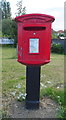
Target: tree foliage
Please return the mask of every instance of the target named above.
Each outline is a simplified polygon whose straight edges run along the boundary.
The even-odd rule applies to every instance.
[[[11,12],[10,3],[8,2],[5,1],[7,0],[1,0],[0,5],[1,6],[0,9],[2,13],[2,19],[12,18],[11,17]]]
[[[2,33],[3,37],[7,37],[11,39],[14,39],[14,45],[18,44],[17,43],[17,25],[15,21],[11,19],[11,12],[10,3],[8,2],[5,1],[7,0],[2,0],[1,3],[2,8],[1,6],[2,16]],[[22,8],[22,0],[18,0],[17,9],[17,14],[16,15],[18,16],[24,14],[26,14],[26,7]]]
[[[11,39],[14,39],[14,43],[16,46],[17,42],[17,25],[15,21],[10,19],[3,19],[2,22],[2,32],[3,36],[7,37]]]
[[[26,14],[26,7],[24,7],[22,11],[22,15]]]
[[[51,52],[58,53],[63,53],[64,51],[64,49],[62,45],[61,44],[57,44],[53,43],[51,47]]]
[[[7,2],[7,18],[11,18],[11,11],[10,4],[11,3]]]
[[[18,0],[20,1],[17,1],[17,14],[18,16],[21,15],[22,11],[22,0]]]
[[[17,11],[16,16],[18,16],[26,14],[26,7],[24,7],[22,6],[23,2],[22,0],[18,0],[17,3]]]

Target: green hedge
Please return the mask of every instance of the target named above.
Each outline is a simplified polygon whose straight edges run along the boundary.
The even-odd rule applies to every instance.
[[[4,45],[0,44],[0,47],[14,47],[14,45],[12,44],[2,44]]]
[[[56,44],[54,42],[51,46],[51,52],[58,53],[64,53],[64,48],[63,47],[60,43]]]

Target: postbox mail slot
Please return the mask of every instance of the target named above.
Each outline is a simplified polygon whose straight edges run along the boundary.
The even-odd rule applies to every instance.
[[[39,31],[44,30],[46,29],[46,27],[38,26],[37,26],[27,26],[29,27],[24,27],[24,30],[31,31],[36,31],[41,30]]]

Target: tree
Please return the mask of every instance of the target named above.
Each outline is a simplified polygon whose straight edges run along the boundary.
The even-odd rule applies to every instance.
[[[7,18],[11,18],[11,11],[10,4],[11,3],[7,2]]]
[[[26,15],[26,7],[24,7],[22,11],[23,16],[25,13]]]
[[[15,21],[10,19],[3,19],[2,22],[2,32],[3,36],[7,37],[11,39],[14,39],[14,45],[18,44],[17,43],[17,25]],[[6,28],[7,28],[7,29],[6,30]]]
[[[52,39],[58,39],[57,35],[55,30],[52,29]]]
[[[20,1],[17,1],[17,16],[20,16],[22,13],[22,0],[18,0]]]
[[[1,8],[0,9],[2,12],[2,19],[12,18],[11,17],[11,12],[10,3],[8,2],[5,1],[7,0],[3,0],[0,2]]]
[[[26,7],[23,8],[22,5],[22,3],[23,5],[22,0],[18,0],[20,1],[17,1],[17,11],[16,16],[18,16],[26,14]]]
[[[3,2],[2,3],[2,16],[3,20],[5,18],[7,18],[7,12],[6,5],[6,1],[5,1]]]

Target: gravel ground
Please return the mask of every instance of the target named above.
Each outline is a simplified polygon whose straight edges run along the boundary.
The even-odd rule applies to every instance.
[[[57,114],[59,105],[54,101],[47,97],[46,97],[40,101],[40,105],[39,109],[35,110],[29,110],[25,108],[25,102],[24,101],[22,102],[16,101],[12,101],[8,111],[8,116],[10,116],[10,118],[57,118]]]

